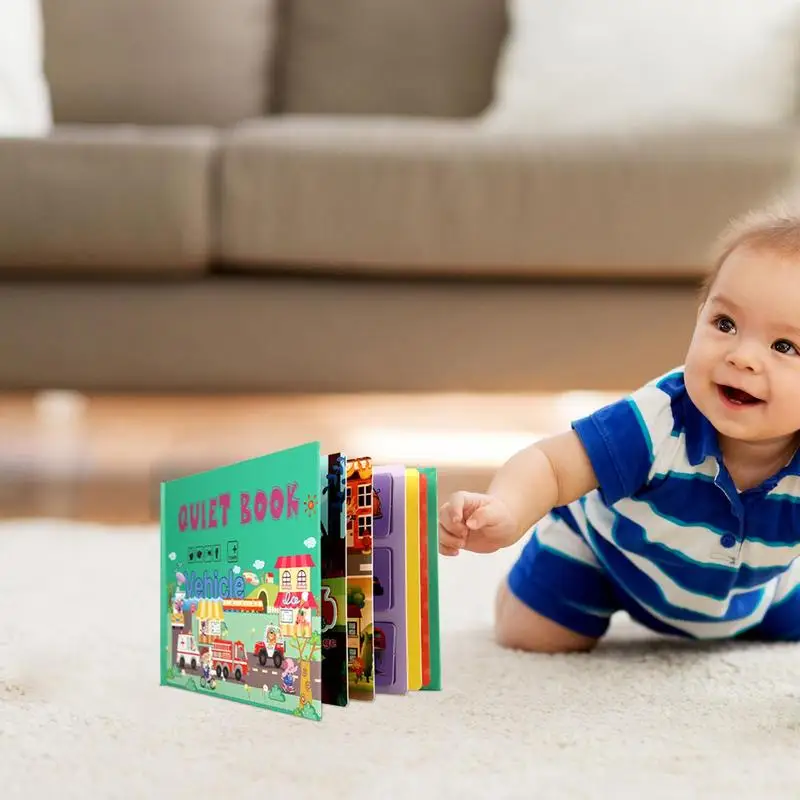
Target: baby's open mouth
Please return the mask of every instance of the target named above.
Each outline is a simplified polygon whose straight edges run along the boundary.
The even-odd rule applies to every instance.
[[[737,405],[752,405],[764,402],[764,401],[740,389],[734,387],[723,385],[718,387],[722,395],[730,402]]]

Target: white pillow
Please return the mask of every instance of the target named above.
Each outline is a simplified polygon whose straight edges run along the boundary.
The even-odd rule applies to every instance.
[[[512,0],[508,0],[511,29],[496,71],[494,103],[486,112],[486,122],[496,127],[559,135],[670,130],[712,125],[757,127],[782,124],[796,115],[800,0]]]
[[[43,136],[50,132],[52,125],[51,99],[44,71],[44,40],[40,0],[0,0],[0,136],[25,137]]]

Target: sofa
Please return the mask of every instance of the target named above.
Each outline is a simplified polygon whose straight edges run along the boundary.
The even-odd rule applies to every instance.
[[[689,339],[710,244],[730,217],[781,192],[791,182],[798,140],[794,128],[705,130],[658,136],[550,141],[485,125],[509,22],[504,0],[43,0],[45,66],[55,124],[48,136],[0,140],[0,391],[60,388],[99,392],[511,392],[626,389],[679,363]]]

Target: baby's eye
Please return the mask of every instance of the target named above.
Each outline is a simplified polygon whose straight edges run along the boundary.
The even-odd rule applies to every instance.
[[[724,333],[731,333],[735,331],[735,323],[728,316],[721,316],[714,319],[714,324],[717,329]]]
[[[773,344],[773,348],[778,352],[782,354],[798,354],[798,350],[792,343],[787,340],[778,340]]]

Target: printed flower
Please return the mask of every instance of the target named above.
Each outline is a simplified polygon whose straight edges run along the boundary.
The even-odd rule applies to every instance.
[[[241,567],[239,565],[235,565],[232,569],[232,571],[233,573],[238,575],[241,571]]]
[[[316,508],[317,502],[317,496],[309,494],[304,502],[306,513],[310,516],[312,516]]]
[[[307,548],[312,549],[316,546],[316,539],[313,537],[308,537],[305,541],[304,539],[304,544]]]
[[[170,552],[172,553],[169,553],[168,557],[171,561],[175,561],[176,559],[176,553],[174,552]]]
[[[253,566],[256,570],[260,570],[263,569],[265,565],[265,561],[258,559],[260,560],[256,560],[253,562]]]

